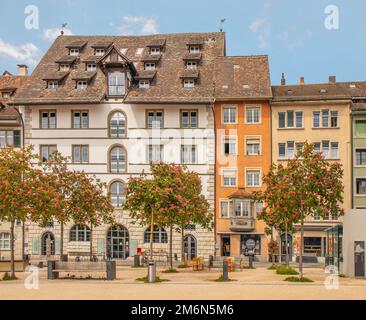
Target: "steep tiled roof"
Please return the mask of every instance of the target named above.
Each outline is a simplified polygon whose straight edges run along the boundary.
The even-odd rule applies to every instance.
[[[75,82],[72,78],[72,74],[68,75],[61,86],[56,90],[51,91],[46,89],[45,76],[49,73],[58,72],[58,65],[56,61],[68,54],[68,47],[86,44],[80,52],[80,62],[87,60],[94,54],[93,45],[100,42],[111,43],[130,61],[136,66],[137,74],[142,74],[144,66],[141,59],[148,50],[148,45],[164,45],[164,49],[156,71],[154,82],[148,90],[141,90],[135,84],[125,98],[126,102],[134,103],[155,102],[181,102],[206,103],[212,100],[213,94],[213,75],[216,58],[225,54],[225,37],[223,33],[202,33],[194,34],[170,34],[143,36],[59,36],[34,70],[30,80],[19,92],[16,98],[12,102],[16,104],[88,102],[99,102],[104,98],[106,89],[105,82],[107,77],[99,67],[91,84],[86,90],[79,91],[75,89]],[[200,72],[199,84],[190,90],[183,87],[180,75],[185,68],[183,58],[188,51],[187,44],[193,42],[202,43],[202,58],[199,68]],[[85,64],[76,62],[75,67],[77,71],[85,70]],[[138,49],[144,49],[138,56]]]
[[[2,92],[6,92],[8,91],[13,95],[15,91],[15,93],[19,92],[19,88],[21,88],[26,82],[29,77],[25,76],[14,76],[9,73],[3,73],[6,75],[0,76],[0,103],[6,102],[13,98],[6,99],[2,98]]]
[[[340,99],[349,99],[357,97],[366,97],[366,82],[338,82],[334,83],[306,84],[289,85],[275,86],[272,87],[273,97],[273,101],[283,101],[306,100]]]
[[[271,89],[268,58],[267,56],[242,56],[240,57],[222,57],[217,59],[215,81],[215,95],[217,100],[236,99],[240,99],[247,98],[251,99],[262,98],[267,98],[271,97]]]

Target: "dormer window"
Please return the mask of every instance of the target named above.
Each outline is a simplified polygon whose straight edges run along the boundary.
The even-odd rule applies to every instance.
[[[88,83],[89,82],[85,81],[80,80],[78,81],[77,82],[77,87],[76,85],[77,90],[81,90],[79,91],[87,89]]]
[[[59,69],[59,71],[66,72],[64,71],[69,71],[70,69],[70,65],[68,64],[60,64]]]
[[[161,51],[159,47],[154,47],[150,48],[150,54],[153,55],[158,55],[162,52]]]
[[[2,94],[2,98],[5,99],[11,98],[10,97],[10,92],[3,92]]]
[[[183,82],[183,87],[186,88],[194,88],[195,86],[195,81],[192,79],[184,79]]]
[[[150,81],[148,80],[140,80],[139,83],[139,88],[142,89],[148,89],[150,86]]]
[[[74,48],[70,48],[69,51],[69,55],[72,56],[78,56],[80,52],[79,49]]]
[[[157,68],[156,67],[155,63],[145,63],[145,70],[149,71],[153,71]]]
[[[190,70],[194,69],[197,69],[197,62],[195,61],[187,61],[186,66],[187,69],[192,69]]]
[[[48,81],[47,84],[47,89],[50,90],[55,90],[57,89],[59,85],[58,81]]]
[[[97,69],[97,68],[96,64],[88,63],[86,66],[86,71],[96,71]]]
[[[95,51],[95,55],[98,56],[103,56],[105,53],[105,49],[100,48],[96,48]]]
[[[108,94],[111,96],[124,96],[126,91],[126,83],[125,72],[115,71],[114,72],[110,72],[108,75]]]
[[[189,47],[189,52],[193,54],[200,53],[200,46],[196,45],[192,45],[190,46]]]

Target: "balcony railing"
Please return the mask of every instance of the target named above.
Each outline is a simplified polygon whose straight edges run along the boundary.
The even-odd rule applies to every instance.
[[[231,224],[230,228],[231,230],[240,231],[246,231],[255,229],[255,220],[254,218],[242,217],[234,217],[236,218],[231,218]]]

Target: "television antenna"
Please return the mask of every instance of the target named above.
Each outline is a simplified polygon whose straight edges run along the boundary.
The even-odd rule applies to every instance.
[[[226,20],[225,18],[223,19],[221,19],[220,22],[220,32],[223,32],[224,28],[224,24]]]

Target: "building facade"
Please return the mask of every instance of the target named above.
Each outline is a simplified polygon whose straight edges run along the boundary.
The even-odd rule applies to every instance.
[[[268,56],[249,56],[247,57],[224,57],[217,64],[220,71],[217,73],[216,84],[215,120],[216,130],[216,254],[223,256],[238,256],[247,254],[246,242],[250,239],[255,241],[255,254],[258,259],[266,259],[267,253],[267,237],[265,233],[265,223],[257,219],[257,214],[260,210],[261,204],[255,203],[252,192],[262,190],[262,177],[269,169],[271,162],[271,121],[269,101],[271,94],[268,60]]]

